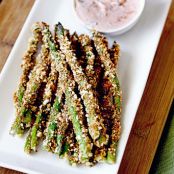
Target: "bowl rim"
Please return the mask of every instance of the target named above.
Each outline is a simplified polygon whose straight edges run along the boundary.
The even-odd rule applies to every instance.
[[[120,33],[124,32],[124,30],[128,31],[126,29],[130,30],[139,19],[142,14],[145,7],[145,1],[147,0],[140,0],[141,2],[141,7],[138,11],[138,12],[135,16],[134,18],[133,18],[127,23],[121,27],[115,28],[116,29],[102,30],[97,30],[99,32],[107,34],[114,33]],[[74,12],[76,15],[76,16],[83,25],[90,30],[95,30],[97,29],[93,28],[89,25],[86,24],[80,17],[77,13],[76,11],[76,7],[74,6],[76,6],[75,1],[77,0],[73,0],[73,8]]]

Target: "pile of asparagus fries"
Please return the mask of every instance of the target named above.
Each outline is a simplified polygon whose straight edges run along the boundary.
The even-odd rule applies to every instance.
[[[14,95],[14,100],[16,111],[16,118],[11,128],[10,134],[22,136],[27,132],[27,136],[24,149],[27,154],[38,150],[38,145],[42,143],[43,148],[49,152],[54,153],[61,158],[66,158],[71,165],[83,164],[92,166],[98,162],[116,163],[116,154],[117,144],[120,137],[121,92],[116,70],[119,57],[119,46],[115,41],[111,49],[108,48],[108,43],[105,37],[94,30],[92,39],[87,35],[82,35],[78,36],[76,33],[72,34],[59,23],[55,25],[54,34],[53,36],[48,25],[43,22],[38,22],[33,25],[32,30],[32,36],[29,41],[28,47],[24,55],[22,65],[22,74],[18,88]]]

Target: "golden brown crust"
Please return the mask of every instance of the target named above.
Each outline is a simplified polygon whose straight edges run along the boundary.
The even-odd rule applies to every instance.
[[[40,138],[45,138],[44,143],[44,148],[48,151],[55,153],[60,157],[66,157],[71,165],[84,164],[91,166],[99,162],[107,160],[107,162],[111,163],[115,162],[116,154],[116,149],[117,143],[120,137],[121,126],[120,122],[121,106],[121,91],[116,71],[120,50],[119,45],[115,42],[110,51],[106,38],[95,31],[92,41],[88,35],[76,35],[70,36],[69,31],[63,28],[61,24],[57,25],[55,37],[53,38],[48,25],[45,23],[36,23],[34,31],[38,32],[37,39],[31,42],[27,51],[24,56],[22,65],[23,73],[19,84],[23,87],[24,93],[21,99],[20,109],[17,112],[21,119],[17,120],[17,124],[20,127],[18,132],[20,133],[28,127],[32,126],[31,131],[27,139],[26,147],[28,151],[34,150],[35,151]],[[36,46],[41,37],[40,32],[42,33],[42,43],[41,51],[37,58],[36,62],[32,56],[37,50]],[[13,101],[17,103],[19,99],[16,94]],[[29,114],[25,123],[26,115]],[[76,51],[80,48],[80,52]]]

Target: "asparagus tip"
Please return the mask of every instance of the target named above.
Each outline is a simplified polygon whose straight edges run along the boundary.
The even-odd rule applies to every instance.
[[[64,35],[64,30],[63,26],[59,21],[57,25],[56,24],[57,30],[58,35]]]

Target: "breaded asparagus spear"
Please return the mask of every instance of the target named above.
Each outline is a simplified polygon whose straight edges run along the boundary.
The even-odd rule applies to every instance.
[[[51,63],[51,71],[48,78],[46,86],[44,90],[43,99],[42,103],[39,108],[39,110],[37,113],[35,122],[32,128],[31,129],[31,135],[27,135],[30,136],[31,136],[31,147],[30,151],[36,151],[37,146],[39,142],[38,142],[41,137],[43,137],[43,131],[44,127],[46,124],[46,118],[49,113],[49,112],[51,108],[52,97],[54,93],[55,92],[58,75],[58,73],[55,67],[55,64],[53,60]]]
[[[17,116],[19,111],[22,104],[22,100],[24,95],[24,93],[26,89],[27,83],[29,80],[29,75],[31,71],[35,65],[35,56],[34,56],[37,51],[37,49],[38,43],[41,38],[41,32],[40,28],[36,25],[33,25],[32,30],[33,35],[29,40],[28,47],[26,52],[24,55],[21,67],[22,67],[22,75],[20,78],[20,82],[17,90],[14,94],[14,102],[16,110],[16,115],[17,117],[16,122],[18,122],[18,116]],[[20,135],[23,134],[23,130],[19,129],[16,129],[16,127],[14,123],[10,131],[11,134],[16,134]]]
[[[25,93],[23,97],[21,106],[19,110],[17,110],[17,117],[11,128],[11,133],[15,133],[21,135],[23,134],[25,129],[31,127],[32,125],[32,112],[35,112],[37,109],[38,108],[34,105],[38,95],[38,91],[43,83],[46,82],[48,72],[50,63],[50,60],[48,55],[49,53],[47,48],[43,45],[42,44],[41,52],[38,56],[38,61],[35,66],[30,75],[27,85]]]
[[[119,82],[116,71],[114,65],[111,60],[108,52],[108,48],[106,38],[99,33],[97,32],[95,32],[93,33],[94,43],[97,51],[100,56],[101,62],[103,63],[105,70],[105,76],[107,76],[109,81],[110,81],[112,86],[111,88],[112,94],[114,97],[115,111],[113,115],[112,114],[113,127],[112,125],[111,143],[109,148],[108,149],[107,158],[107,162],[110,163],[114,163],[116,160],[116,153],[117,143],[120,137],[120,131],[121,127],[120,123],[121,107],[121,91]]]
[[[83,69],[87,77],[89,83],[93,86],[94,92],[95,92],[97,96],[101,95],[96,87],[100,86],[100,90],[101,88],[101,84],[100,84],[102,71],[103,67],[102,69],[100,61],[98,58],[94,53],[94,52],[91,41],[89,37],[90,36],[84,35],[80,35],[78,39],[79,43],[81,44],[82,56],[85,57],[81,60],[84,61],[80,64],[86,64],[86,68],[85,66]],[[104,161],[106,157],[106,154],[107,150],[105,146],[101,147],[94,147],[94,155],[92,159],[90,159],[94,162]],[[103,116],[103,112],[102,115],[103,119],[104,118]],[[101,105],[100,108],[101,110]],[[104,121],[105,123],[105,120]]]
[[[73,90],[72,85],[72,81],[70,78],[70,73],[68,69],[67,64],[65,60],[65,55],[59,51],[56,50],[56,47],[52,38],[51,31],[50,33],[49,28],[46,24],[42,23],[42,24],[44,28],[42,32],[43,36],[43,42],[47,45],[50,50],[51,56],[53,60],[55,60],[57,68],[61,81],[60,83],[65,94],[66,101],[70,118],[73,124],[73,128],[75,132],[77,141],[79,145],[80,157],[81,161],[83,162],[87,162],[92,154],[91,155],[92,144],[89,138],[87,133],[87,129],[84,126],[83,121],[83,117],[82,106],[80,102],[80,99],[77,98],[77,96]]]
[[[68,63],[73,73],[74,78],[77,83],[79,88],[80,94],[83,100],[87,114],[86,115],[89,128],[89,132],[92,138],[97,146],[103,146],[103,145],[108,143],[108,135],[106,134],[106,130],[104,126],[102,117],[101,117],[98,103],[97,98],[96,98],[92,89],[92,86],[89,84],[85,75],[83,72],[82,68],[79,64],[76,57],[75,53],[71,50],[71,43],[68,38],[64,33],[64,29],[62,25],[59,23],[59,24],[55,26],[58,28],[57,31],[59,38],[59,42],[61,51],[66,55],[66,60]]]
[[[108,134],[111,135],[112,123],[112,116],[114,113],[115,106],[114,105],[113,101],[113,97],[112,93],[110,89],[112,86],[112,85],[109,80],[108,80],[106,76],[102,76],[101,80],[99,84],[101,89],[103,90],[99,91],[100,101],[100,103],[102,115],[104,119],[104,123]],[[106,147],[97,148],[95,149],[94,156],[94,160],[102,162],[106,161],[107,153],[107,147],[109,146],[104,146]]]
[[[70,120],[66,119],[68,118],[67,107],[65,103],[64,108],[64,110],[63,110],[61,115],[58,117],[58,121],[57,138],[57,143],[55,151],[59,156],[63,156],[62,154],[64,150],[65,149],[68,151],[65,153],[69,162],[73,165],[75,165],[78,161],[77,159],[78,157],[77,149],[78,151],[77,143],[74,142],[75,136],[73,130],[69,131],[71,130],[68,131],[69,135],[65,136],[67,134],[65,133],[70,123]],[[78,61],[84,64],[84,59],[80,54],[80,46],[79,39],[77,33],[74,33],[71,37],[72,44],[72,48],[76,53],[79,57]],[[56,33],[57,28],[55,26],[55,33],[56,43],[58,43],[58,39],[57,32]],[[72,83],[72,88],[75,89],[75,83]],[[69,31],[65,31],[67,34],[69,38]],[[72,75],[70,78],[71,78],[72,82],[74,82]],[[63,141],[67,141],[64,143],[63,145]],[[68,148],[66,148],[64,147],[68,146]]]
[[[96,79],[94,68],[95,56],[93,52],[93,48],[91,42],[91,40],[88,35],[80,35],[79,40],[81,44],[82,49],[85,55],[86,60],[86,64],[87,64],[85,68],[85,72],[88,79],[88,81],[92,86],[95,90],[97,84]]]
[[[44,139],[43,146],[45,150],[46,148],[46,150],[51,152],[55,152],[55,150],[57,146],[56,140],[57,134],[58,121],[58,117],[61,117],[61,111],[62,103],[61,105],[63,95],[63,91],[60,86],[60,81],[58,77],[58,82],[56,94],[56,99],[55,97],[54,103],[51,109],[51,112],[50,112],[48,125],[45,132],[46,136],[45,141]]]
[[[56,98],[54,102],[53,106],[51,109],[50,117],[46,131],[46,137],[43,144],[44,144],[44,149],[48,150],[46,151],[51,151],[59,155],[60,156],[62,149],[62,142],[65,136],[65,132],[68,126],[68,122],[67,109],[65,104],[63,107],[62,99],[63,95],[63,91],[61,87],[60,77],[59,77],[57,90],[56,94]],[[75,83],[72,83],[74,87],[73,88],[75,87]]]
[[[23,57],[22,62],[21,69],[22,67],[22,74],[20,78],[20,82],[17,90],[14,95],[14,102],[17,108],[21,106],[23,96],[26,88],[27,83],[29,79],[29,75],[35,64],[35,56],[34,56],[37,51],[37,49],[38,43],[41,38],[41,31],[38,27],[37,25],[33,25],[32,30],[33,35],[30,39],[29,38],[28,47]]]
[[[73,126],[76,136],[77,141],[79,145],[79,147],[80,153],[79,151],[80,158],[82,163],[90,161],[89,160],[89,159],[92,155],[91,151],[92,147],[92,144],[88,136],[87,135],[87,129],[85,129],[83,121],[84,117],[82,110],[82,106],[79,98],[78,100],[77,97],[75,93],[71,91],[67,88],[65,90],[67,91],[65,92],[66,98],[66,102],[69,107],[68,108],[68,112],[70,116],[70,118],[73,124]]]
[[[108,78],[104,72],[104,76],[102,78],[102,82],[103,83],[99,84],[101,89],[102,86],[101,94],[100,92],[101,100],[100,98],[101,103],[99,104],[103,107],[101,107],[102,115],[104,119],[104,123],[106,128],[109,135],[111,134],[112,122],[112,116],[114,113],[114,107],[112,91],[109,89],[113,86],[112,85],[108,79]],[[111,60],[114,64],[115,68],[117,67],[119,58],[120,56],[120,48],[118,44],[114,41],[114,43],[112,47],[109,51]],[[103,163],[106,159],[107,151],[107,147],[102,147],[104,148],[97,148],[95,151],[94,159],[97,161],[103,161]]]

